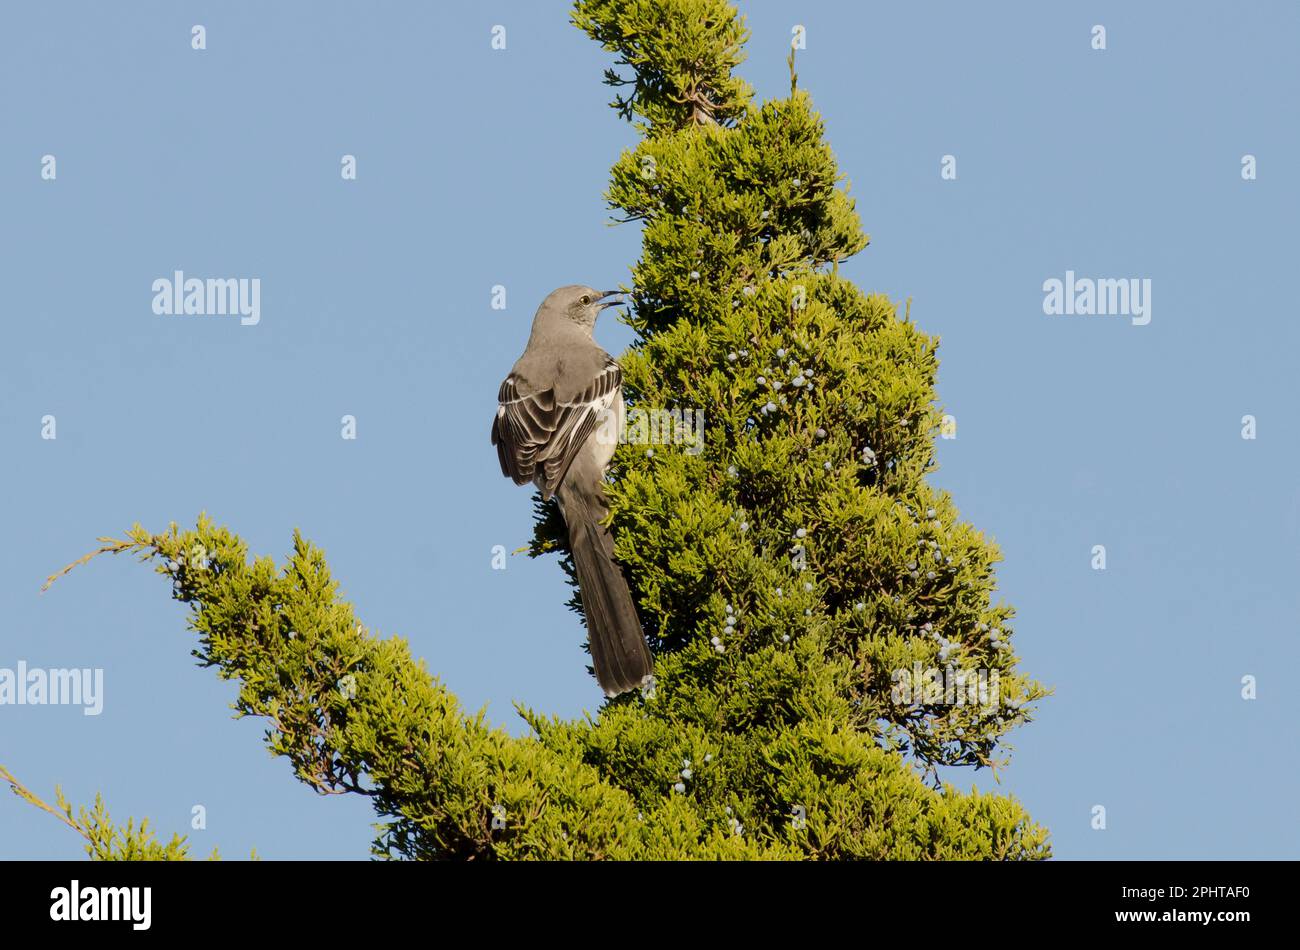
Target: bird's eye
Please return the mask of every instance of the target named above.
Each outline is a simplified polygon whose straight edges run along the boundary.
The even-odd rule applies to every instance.
[[[581,298],[581,303],[585,306],[590,304],[591,298],[587,295],[583,295]]]

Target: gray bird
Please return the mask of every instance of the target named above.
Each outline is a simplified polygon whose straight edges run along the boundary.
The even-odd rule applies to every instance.
[[[646,684],[654,666],[627,583],[614,558],[613,536],[602,522],[609,512],[603,489],[605,472],[614,453],[623,417],[620,365],[592,339],[598,312],[623,301],[607,299],[620,293],[571,284],[553,291],[538,308],[526,349],[500,387],[498,408],[491,433],[503,473],[517,484],[534,483],[546,500],[556,496],[568,529],[570,550],[576,567],[595,675],[606,695],[611,697]]]

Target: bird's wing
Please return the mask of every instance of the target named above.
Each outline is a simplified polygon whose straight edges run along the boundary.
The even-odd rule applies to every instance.
[[[621,385],[621,369],[616,361],[606,356],[603,368],[584,386],[567,387],[577,391],[567,399],[557,398],[556,387],[534,391],[514,371],[505,379],[499,391],[499,406],[492,426],[492,442],[497,448],[503,474],[522,485],[536,480],[546,500],[556,491],[580,449],[597,427],[603,423],[617,396]]]

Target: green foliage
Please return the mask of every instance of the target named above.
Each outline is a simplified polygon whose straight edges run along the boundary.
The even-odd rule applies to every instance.
[[[726,126],[701,121],[688,104],[696,75],[686,62],[734,66],[733,50],[721,42],[698,54],[711,35],[745,35],[729,4],[579,1],[576,23],[653,81],[631,112],[651,119],[643,141],[615,163],[607,196],[612,207],[643,226],[643,257],[632,270],[638,343],[622,360],[629,406],[667,421],[669,411],[704,411],[707,422],[703,452],[625,445],[616,458],[612,504],[618,546],[659,653],[656,705],[675,727],[689,722],[727,738],[731,759],[745,761],[746,810],[764,827],[775,827],[785,804],[813,801],[837,814],[870,806],[852,781],[866,766],[840,773],[847,788],[764,780],[762,763],[782,771],[811,753],[810,723],[915,764],[937,782],[938,766],[997,767],[1006,732],[1030,718],[1031,703],[1046,692],[1016,668],[1008,606],[992,602],[997,547],[959,517],[950,497],[924,481],[935,466],[937,344],[880,295],[865,295],[838,276],[837,265],[868,244],[810,98],[792,84],[791,97],[753,108],[743,90],[727,96]],[[895,671],[919,669],[997,682],[1001,703],[959,705],[891,694]],[[534,553],[564,544],[557,517],[541,505]],[[681,41],[662,46],[646,39],[663,17]],[[1032,827],[1012,801],[993,799],[999,809]],[[843,854],[862,854],[861,846],[834,835]],[[1047,853],[1031,842],[1024,854]]]
[[[174,835],[166,846],[155,840],[147,819],[142,820],[138,829],[130,818],[124,827],[113,824],[101,797],[97,795],[94,811],[88,813],[81,808],[80,819],[88,839],[86,849],[92,860],[111,861],[161,861],[189,860],[188,846],[182,836]],[[211,859],[217,859],[218,855],[215,849]],[[72,809],[64,803],[70,814]]]
[[[572,21],[606,49],[619,54],[619,65],[632,67],[633,75],[628,78],[614,69],[606,70],[604,82],[615,87],[632,87],[627,95],[617,94],[612,106],[625,118],[639,117],[646,120],[637,127],[677,126],[684,121],[729,124],[743,111],[752,94],[747,84],[730,73],[744,59],[740,48],[749,34],[726,0],[581,0],[574,5]]]
[[[958,790],[938,780],[938,766],[995,766],[1007,730],[1025,721],[1042,688],[1017,671],[1007,606],[992,602],[997,547],[959,517],[950,498],[924,481],[934,469],[936,340],[920,332],[887,298],[860,293],[835,267],[868,243],[816,114],[804,92],[754,108],[747,85],[731,75],[747,31],[723,0],[579,0],[573,21],[634,71],[614,107],[646,133],[613,167],[608,201],[644,229],[644,254],[632,273],[638,342],[622,361],[632,408],[706,412],[704,447],[622,445],[612,474],[611,501],[618,546],[657,656],[656,687],[610,701],[592,718],[566,722],[519,707],[532,733],[516,739],[467,712],[399,639],[372,638],[337,594],[322,552],[297,535],[287,564],[250,558],[242,539],[202,517],[194,530],[151,534],[140,528],[100,550],[152,559],[190,611],[200,661],[240,684],[236,713],[265,718],[267,744],[317,793],[367,795],[381,820],[373,852],[387,858],[615,858],[1022,859],[1048,857],[1047,833],[1010,797]],[[894,699],[892,673],[916,665],[997,672],[1004,703],[972,706]],[[533,554],[565,548],[565,535],[553,505],[539,503]]]
[[[24,786],[4,767],[0,765],[0,777],[18,797],[56,817],[86,840],[85,851],[95,861],[173,861],[190,859],[185,837],[174,835],[165,846],[157,841],[147,819],[141,821],[138,829],[131,818],[124,827],[113,823],[101,796],[96,796],[95,808],[89,812],[84,808],[75,811],[60,789],[56,787],[55,806],[49,805]],[[219,859],[215,849],[210,859]]]
[[[359,624],[349,605],[339,600],[322,552],[296,535],[293,554],[279,571],[269,558],[250,559],[241,539],[203,517],[194,530],[151,534],[137,526],[113,550],[135,552],[171,580],[173,596],[191,607],[189,625],[197,635],[196,659],[241,684],[234,710],[267,719],[267,747],[290,761],[298,778],[322,794],[354,793],[369,796],[383,821],[374,849],[379,856],[422,858],[791,858],[803,856],[924,857],[1019,857],[1041,846],[1041,832],[1026,826],[1017,808],[993,796],[938,795],[850,723],[850,703],[838,693],[834,664],[814,664],[816,636],[799,639],[798,650],[778,659],[786,695],[773,698],[772,710],[803,710],[792,728],[774,729],[758,721],[741,733],[718,727],[749,702],[737,682],[727,704],[706,690],[692,703],[690,679],[649,699],[634,694],[609,704],[595,721],[560,722],[520,708],[535,735],[519,739],[485,726],[482,713],[467,715],[399,639],[375,639]],[[179,838],[164,850],[128,825],[125,835],[99,834],[93,856],[184,857]],[[796,802],[807,802],[807,828],[795,831],[787,817]],[[99,808],[92,825],[112,829]]]
[[[862,293],[826,268],[866,244],[806,96],[798,92],[789,100],[765,106],[731,130],[687,126],[673,134],[650,138],[615,165],[610,201],[646,223],[646,254],[635,270],[636,326],[643,338],[623,360],[630,407],[705,411],[708,431],[701,454],[621,448],[614,507],[621,554],[658,623],[661,645],[674,648],[701,642],[697,630],[722,628],[726,602],[745,618],[730,643],[742,653],[781,649],[779,637],[824,626],[831,651],[852,664],[845,691],[858,705],[867,728],[930,765],[991,764],[997,739],[1028,716],[1026,704],[1043,690],[1017,673],[1008,628],[1009,608],[990,605],[997,548],[958,517],[950,498],[927,485],[939,412],[934,406],[937,341],[923,334],[884,297]],[[1012,701],[976,719],[974,707],[897,706],[890,700],[891,674],[917,664],[998,672],[1003,695]],[[773,129],[787,129],[785,150]]]

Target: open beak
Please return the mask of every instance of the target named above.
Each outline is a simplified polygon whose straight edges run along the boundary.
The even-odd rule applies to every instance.
[[[623,304],[627,301],[621,298],[625,296],[623,292],[618,290],[604,291],[596,300],[604,302],[598,304],[598,310],[602,310],[609,307]],[[609,300],[604,298],[618,296],[621,299]]]

